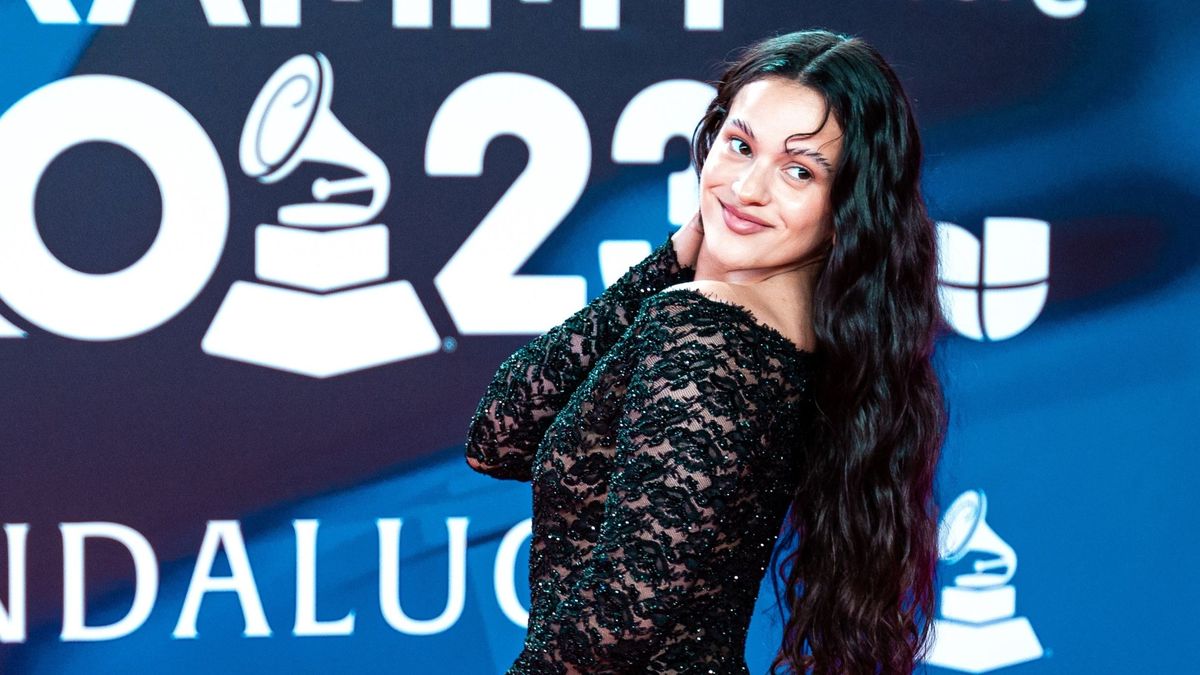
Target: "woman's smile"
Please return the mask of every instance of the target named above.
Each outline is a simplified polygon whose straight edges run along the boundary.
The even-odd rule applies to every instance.
[[[722,211],[723,219],[727,227],[732,231],[738,234],[751,234],[768,229],[772,227],[764,221],[744,213],[727,204],[722,201],[718,200],[722,207]]]

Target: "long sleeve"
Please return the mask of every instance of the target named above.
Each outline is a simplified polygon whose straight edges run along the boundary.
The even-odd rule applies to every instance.
[[[594,300],[560,324],[521,348],[502,363],[487,388],[469,425],[466,447],[466,460],[474,470],[497,478],[530,481],[533,455],[549,425],[597,361],[616,343],[637,314],[643,299],[669,286],[694,279],[694,268],[681,266],[677,260],[672,239],[669,235],[649,256],[633,266]]]
[[[508,674],[647,672],[646,660],[661,646],[661,636],[677,622],[697,621],[694,611],[723,592],[722,573],[731,554],[742,546],[745,508],[755,500],[756,454],[764,444],[769,374],[747,354],[746,345],[728,337],[718,321],[691,322],[686,311],[662,302],[650,306],[645,326],[635,327],[638,357],[631,376],[616,437],[615,467],[609,481],[603,520],[592,556],[565,597],[558,598],[554,612],[530,626],[523,652]]]

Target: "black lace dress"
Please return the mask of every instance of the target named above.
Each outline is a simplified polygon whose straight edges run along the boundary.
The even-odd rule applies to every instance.
[[[712,298],[692,289],[666,287],[694,279],[694,269],[679,265],[670,237],[584,308],[503,361],[470,423],[465,453],[474,470],[499,478],[532,482],[531,607],[524,649],[507,673],[746,673],[745,640],[756,597],[798,476],[800,448],[813,411],[809,383],[817,360],[743,307]]]

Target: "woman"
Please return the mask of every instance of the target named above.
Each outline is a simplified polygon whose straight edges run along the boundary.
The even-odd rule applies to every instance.
[[[508,673],[746,672],[744,641],[758,590],[780,531],[799,542],[779,566],[789,616],[773,667],[816,673],[909,673],[928,643],[937,555],[933,476],[946,426],[941,390],[930,361],[941,318],[937,300],[935,235],[919,193],[920,141],[909,102],[891,68],[862,40],[820,30],[771,37],[747,48],[725,73],[692,141],[700,178],[700,213],[586,307],[506,360],[490,384],[468,431],[467,458],[472,468],[496,477],[533,481],[533,535],[530,560],[531,610],[525,647]]]

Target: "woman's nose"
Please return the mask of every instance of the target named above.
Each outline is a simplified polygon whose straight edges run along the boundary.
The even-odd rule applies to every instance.
[[[765,178],[755,165],[746,168],[738,178],[732,183],[731,187],[736,196],[744,203],[751,204],[760,204],[765,203],[767,196],[766,191]]]

